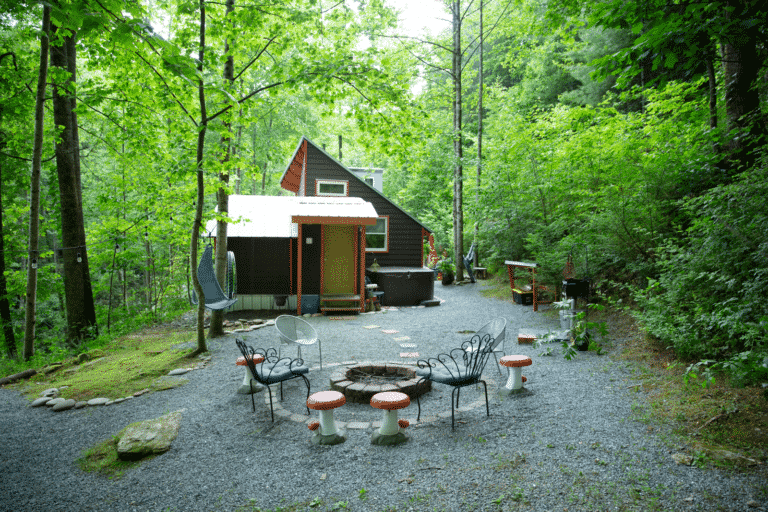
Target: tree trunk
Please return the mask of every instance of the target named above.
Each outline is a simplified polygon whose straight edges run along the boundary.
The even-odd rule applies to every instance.
[[[5,261],[3,220],[2,197],[2,171],[0,168],[0,322],[2,323],[4,339],[7,353],[9,358],[14,359],[17,357],[16,344],[8,297],[7,283],[5,275]]]
[[[198,298],[197,319],[197,347],[193,354],[199,354],[207,351],[204,326],[205,310],[205,298],[203,289],[199,282],[197,271],[198,252],[197,248],[202,221],[204,198],[204,184],[203,165],[205,138],[207,127],[207,114],[205,96],[205,88],[203,80],[203,67],[205,51],[205,23],[206,19],[205,6],[205,0],[199,0],[200,12],[199,52],[198,69],[199,73],[198,94],[201,113],[201,122],[198,129],[196,156],[197,198],[191,238],[191,261],[190,266],[193,286]]]
[[[755,163],[760,146],[763,142],[762,137],[766,134],[765,121],[761,113],[759,91],[756,82],[762,61],[758,49],[760,33],[757,27],[746,28],[741,20],[750,19],[751,15],[742,2],[731,2],[730,8],[726,10],[726,18],[728,22],[728,29],[723,37],[722,47],[723,51],[723,67],[725,79],[725,106],[729,131],[737,130],[746,133],[732,133],[727,146],[730,153],[730,162],[731,172],[739,172],[750,167]]]
[[[94,303],[90,280],[83,216],[79,170],[79,154],[77,128],[77,119],[73,111],[75,101],[69,90],[76,78],[75,34],[67,29],[68,35],[63,36],[64,44],[51,46],[51,66],[62,70],[54,76],[60,76],[64,71],[69,72],[69,77],[62,83],[53,82],[53,102],[54,122],[61,132],[55,146],[55,151],[61,206],[63,258],[67,321],[67,340],[70,345],[76,345],[86,338],[94,338],[97,334],[97,327]],[[58,25],[52,25],[52,33],[57,34],[59,29]]]
[[[25,331],[23,355],[24,360],[29,360],[34,353],[36,315],[37,268],[40,262],[38,251],[39,245],[40,189],[41,164],[43,145],[44,117],[44,107],[47,78],[48,64],[50,20],[51,9],[50,5],[44,5],[42,23],[40,53],[40,62],[36,94],[35,117],[30,193],[29,246],[29,252],[25,312]]]
[[[462,259],[463,251],[463,160],[462,111],[462,62],[461,39],[461,0],[455,0],[452,7],[453,23],[452,75],[454,88],[453,108],[454,154],[455,163],[454,170],[453,220],[454,230],[454,260],[456,267],[456,277],[459,281],[463,279],[463,263]]]
[[[475,251],[473,265],[475,267],[479,266],[479,235],[480,213],[480,198],[482,166],[482,148],[483,126],[483,80],[484,50],[483,45],[484,41],[483,24],[483,0],[480,0],[480,24],[479,28],[480,32],[479,42],[480,46],[479,57],[478,100],[478,128],[477,151],[477,174],[475,204],[475,214],[474,235]]]
[[[217,203],[219,214],[226,217],[228,213],[228,194],[229,172],[227,164],[230,160],[232,140],[231,135],[232,124],[231,120],[232,110],[230,110],[224,123],[225,134],[222,138],[220,144],[224,152],[221,159],[222,169],[219,174],[221,185],[217,192]],[[215,269],[216,277],[223,289],[227,290],[226,282],[227,278],[227,222],[223,220],[218,220],[217,225],[215,260]],[[230,89],[234,86],[234,60],[230,52],[230,42],[226,39],[224,53],[227,57],[224,64],[223,77]],[[224,310],[212,311],[208,337],[212,338],[224,335],[223,326]],[[234,0],[226,0],[226,17],[230,17],[234,10]]]

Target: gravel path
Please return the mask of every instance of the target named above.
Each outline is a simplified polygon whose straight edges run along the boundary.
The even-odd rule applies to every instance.
[[[400,352],[413,351],[426,358],[454,347],[470,335],[459,331],[476,329],[498,315],[508,319],[506,352],[530,355],[535,363],[525,369],[528,393],[502,398],[496,390],[505,383],[491,358],[484,374],[489,383],[490,417],[486,416],[481,390],[464,388],[455,431],[440,413],[450,412],[450,388],[437,385],[421,402],[428,421],[415,425],[416,404],[400,412],[411,421],[410,442],[394,447],[370,446],[372,429],[347,429],[347,442],[336,446],[313,446],[303,417],[304,385],[300,379],[285,387],[286,397],[273,424],[263,394],[257,395],[256,414],[251,413],[250,396],[235,394],[244,372],[233,364],[238,352],[232,335],[211,342],[213,360],[206,368],[188,373],[186,386],[143,396],[115,406],[56,412],[27,408],[28,401],[16,392],[0,388],[0,423],[3,433],[0,452],[0,510],[107,510],[272,510],[297,504],[295,510],[419,511],[596,510],[767,510],[768,489],[765,469],[747,474],[677,465],[670,456],[680,450],[666,431],[631,419],[636,398],[632,370],[606,356],[582,353],[573,361],[564,361],[557,346],[552,357],[539,356],[542,350],[515,343],[519,328],[555,328],[554,316],[532,312],[531,308],[480,296],[480,285],[436,287],[436,295],[445,301],[440,307],[403,309],[336,320],[321,316],[309,319],[321,336],[325,368],[310,371],[311,391],[328,390],[329,364],[352,360],[401,361]],[[83,450],[112,435],[130,423],[158,416],[183,409],[181,430],[170,452],[142,464],[115,481],[81,471],[74,462]],[[349,404],[336,411],[340,422],[371,422],[380,419],[380,412],[364,405]],[[275,331],[270,327],[244,335],[253,347],[276,347]],[[315,347],[303,353],[313,367],[318,362]],[[417,348],[404,350],[399,343],[415,343]]]

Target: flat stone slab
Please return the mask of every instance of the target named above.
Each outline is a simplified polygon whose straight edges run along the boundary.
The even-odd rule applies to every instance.
[[[188,383],[188,379],[176,376],[164,375],[166,376],[162,376],[152,383],[152,387],[155,391],[159,391],[163,390],[170,389],[181,386]]]
[[[98,398],[94,398],[87,401],[88,406],[94,406],[103,405],[110,401],[110,398],[99,397]]]
[[[122,460],[137,460],[152,455],[162,454],[169,450],[173,441],[177,437],[182,417],[182,411],[176,411],[160,417],[131,424],[124,428],[117,436],[119,440],[117,447],[118,457]]]
[[[30,405],[30,407],[38,407],[44,405],[46,405],[53,398],[47,397],[42,397],[33,401]]]
[[[400,444],[408,441],[409,437],[402,432],[397,433],[392,435],[381,435],[377,429],[372,435],[371,440],[371,444],[375,445],[384,446],[388,446]]]
[[[74,399],[64,399],[63,401],[56,404],[52,407],[52,411],[61,411],[71,409],[75,406],[76,402]]]
[[[190,368],[178,368],[173,370],[172,370],[167,374],[170,376],[175,376],[182,375],[188,373],[189,369]]]
[[[334,445],[344,443],[346,440],[346,436],[344,430],[338,430],[337,433],[329,435],[323,435],[318,432],[312,436],[311,440],[312,444],[319,445]]]

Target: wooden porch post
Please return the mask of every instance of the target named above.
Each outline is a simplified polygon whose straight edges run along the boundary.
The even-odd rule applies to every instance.
[[[360,238],[360,280],[361,312],[365,311],[366,290],[365,285],[365,246],[366,248],[365,237],[366,229],[365,225],[361,225],[359,230]]]
[[[297,272],[297,315],[301,317],[301,306],[302,284],[302,247],[303,249],[302,223],[298,222],[298,243]]]

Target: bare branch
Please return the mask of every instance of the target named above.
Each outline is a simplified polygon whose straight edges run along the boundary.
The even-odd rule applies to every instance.
[[[190,114],[181,102],[176,96],[173,92],[168,84],[162,74],[158,72],[156,68],[138,52],[134,53],[149,67],[151,71],[157,75],[160,80],[164,85],[173,98],[175,102],[179,105],[182,110],[189,118],[197,128],[198,124],[194,117]]]
[[[236,75],[233,80],[237,80],[246,70],[258,60],[263,53],[267,50],[270,45],[279,35],[275,35],[267,41],[266,45],[262,48],[252,60]]]

